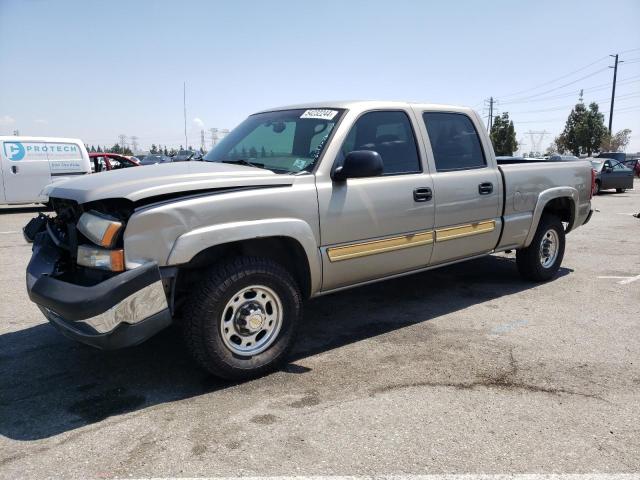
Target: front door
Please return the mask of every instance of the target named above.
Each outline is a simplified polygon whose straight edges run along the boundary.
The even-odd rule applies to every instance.
[[[431,166],[435,207],[435,241],[431,264],[437,264],[475,255],[487,253],[494,249],[498,242],[501,228],[501,212],[502,178],[497,168],[488,164],[482,142],[473,119],[464,113],[452,112],[416,112],[422,115],[423,126],[426,130],[426,136],[432,152]]]
[[[4,141],[0,152],[5,190],[5,199],[7,203],[27,203],[36,202],[45,198],[40,195],[41,191],[52,180],[46,150],[42,151],[42,142],[36,142]]]
[[[336,160],[337,164],[352,150],[375,150],[381,155],[384,165],[384,174],[378,177],[349,179],[344,182],[334,182],[329,178],[317,182],[322,245],[323,277],[323,291],[408,271],[426,266],[431,255],[433,240],[434,206],[429,194],[432,189],[431,177],[423,166],[410,110],[369,111],[360,116],[351,129]]]

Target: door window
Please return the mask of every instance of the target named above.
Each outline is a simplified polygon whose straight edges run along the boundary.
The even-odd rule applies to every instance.
[[[384,175],[415,173],[421,172],[421,168],[414,134],[409,118],[405,112],[399,111],[376,111],[366,113],[359,118],[349,133],[342,147],[342,153],[345,157],[349,152],[359,150],[370,150],[378,152],[382,158]]]
[[[423,117],[433,152],[437,172],[482,168],[486,166],[486,161],[479,136],[471,120],[467,115],[456,113],[424,112]]]

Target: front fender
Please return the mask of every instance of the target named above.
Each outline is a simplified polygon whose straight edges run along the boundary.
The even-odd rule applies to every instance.
[[[570,198],[572,211],[571,217],[571,221],[568,227],[567,232],[573,229],[577,220],[576,210],[579,203],[579,194],[576,188],[564,186],[562,187],[555,187],[544,190],[538,195],[536,205],[534,209],[531,227],[526,238],[524,247],[528,247],[531,243],[536,232],[540,219],[545,208],[550,201],[557,198]]]
[[[175,242],[167,259],[167,265],[176,265],[188,263],[199,253],[208,248],[222,244],[245,240],[272,237],[288,237],[294,239],[303,247],[308,261],[311,279],[311,292],[316,292],[320,290],[322,278],[321,258],[316,239],[310,226],[302,220],[293,218],[277,218],[271,219],[233,222],[201,227],[180,235]]]

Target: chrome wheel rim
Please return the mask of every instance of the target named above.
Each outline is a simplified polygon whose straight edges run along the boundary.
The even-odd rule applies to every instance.
[[[539,259],[543,268],[550,268],[555,262],[558,256],[559,240],[558,233],[553,229],[548,229],[542,237],[540,244]]]
[[[223,311],[220,321],[220,331],[223,342],[228,349],[236,355],[249,357],[261,353],[271,346],[277,337],[282,325],[283,313],[282,303],[278,295],[271,289],[262,285],[253,285],[237,291],[227,303]]]

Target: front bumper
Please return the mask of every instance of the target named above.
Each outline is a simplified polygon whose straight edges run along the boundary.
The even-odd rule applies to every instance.
[[[41,309],[47,319],[65,335],[80,342],[102,349],[115,349],[139,344],[170,324],[172,320],[157,264],[152,262],[122,273],[91,286],[82,286],[55,278],[56,266],[59,261],[60,252],[46,234],[39,234],[34,243],[32,258],[27,268],[27,288],[30,299]]]

